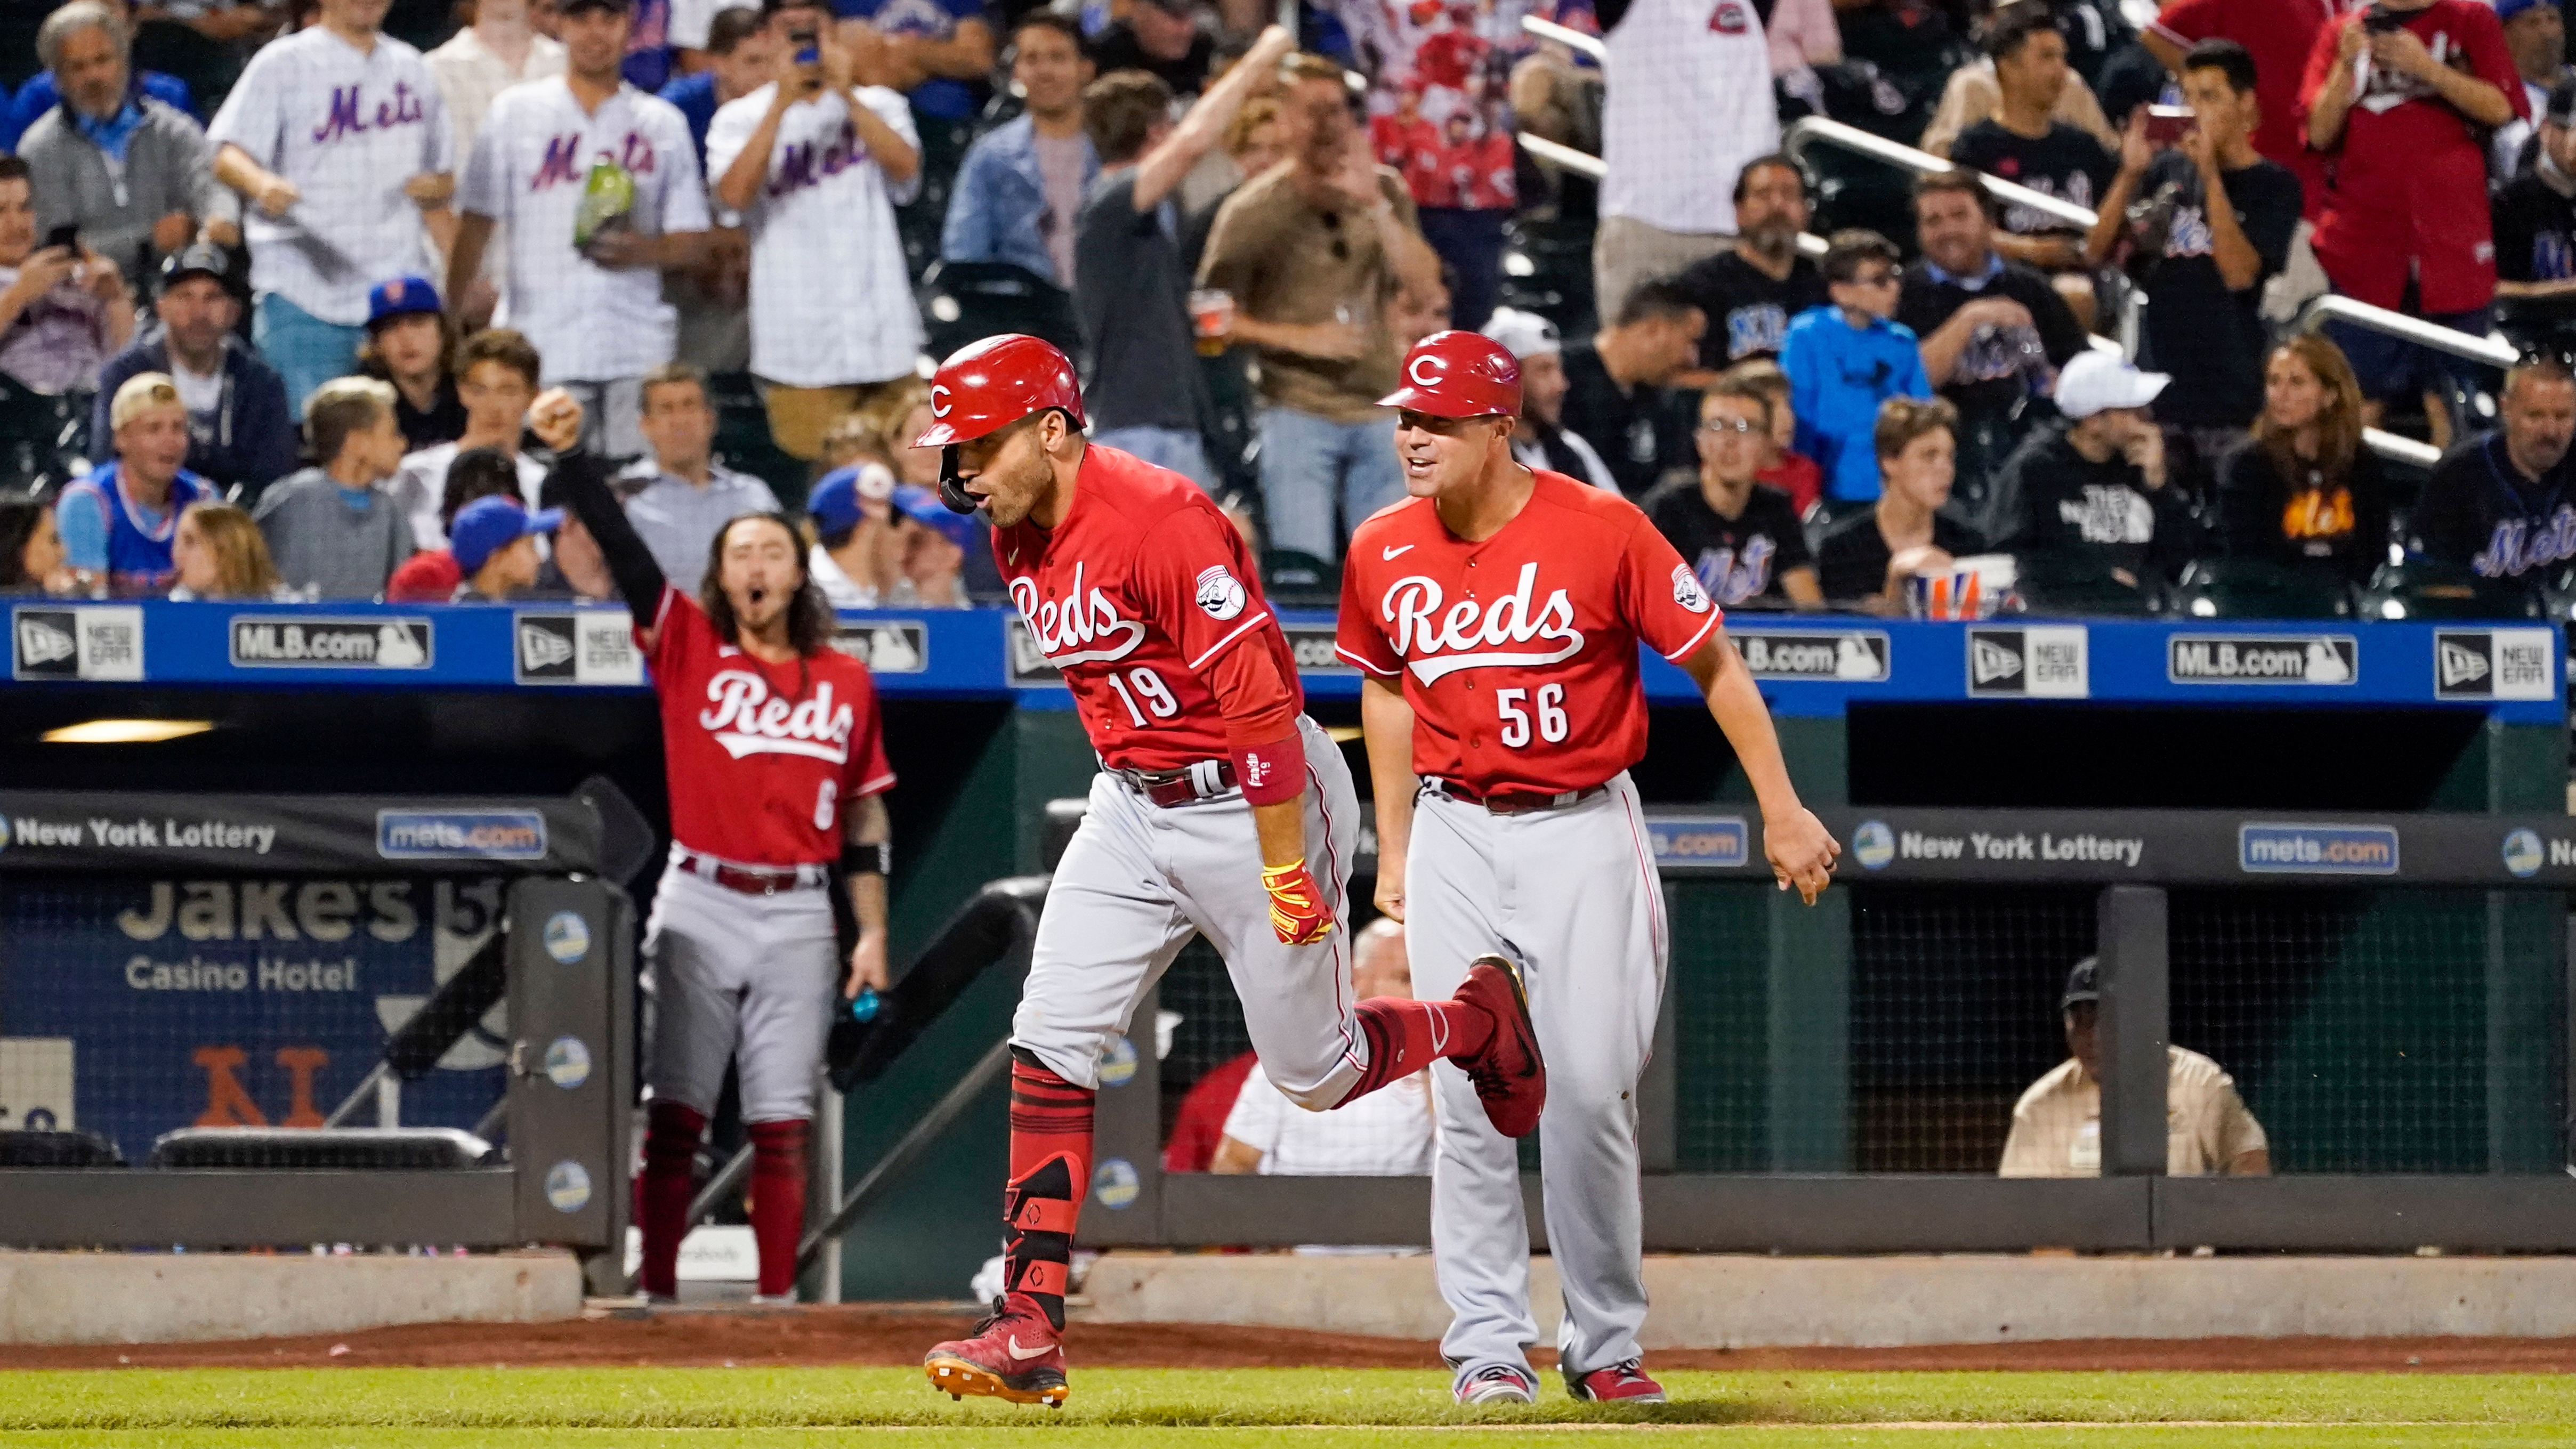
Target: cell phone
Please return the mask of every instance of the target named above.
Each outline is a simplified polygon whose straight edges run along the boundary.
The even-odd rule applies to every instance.
[[[66,223],[53,228],[49,233],[44,244],[48,248],[63,248],[77,255],[80,251],[79,230],[77,223]]]
[[[801,66],[812,66],[820,64],[820,56],[817,31],[800,28],[789,32],[789,38],[793,46],[796,63]]]
[[[2195,117],[2189,107],[2156,104],[2148,106],[2144,131],[2145,137],[2150,144],[2162,148],[2171,148],[2179,145],[2183,137],[2196,127]]]
[[[2374,4],[2365,14],[2361,23],[2366,31],[2375,34],[2385,34],[2403,28],[2410,15],[2390,10],[2384,5]]]

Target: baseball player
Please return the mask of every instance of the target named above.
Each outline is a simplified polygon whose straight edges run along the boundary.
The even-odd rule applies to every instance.
[[[1540,1130],[1545,1219],[1566,1302],[1558,1362],[1574,1398],[1661,1401],[1662,1389],[1642,1370],[1638,1331],[1644,1317],[1634,1093],[1651,1044],[1669,949],[1658,880],[1629,769],[1648,743],[1638,650],[1641,642],[1688,672],[1730,741],[1762,807],[1766,853],[1779,880],[1813,903],[1840,848],[1796,798],[1765,706],[1692,569],[1625,498],[1515,461],[1510,445],[1522,399],[1519,367],[1509,350],[1475,333],[1446,330],[1416,344],[1386,405],[1400,410],[1396,444],[1409,496],[1356,529],[1347,557],[1336,649],[1364,672],[1362,711],[1381,841],[1377,904],[1404,922],[1417,983],[1428,995],[1489,964],[1512,963],[1523,982],[1553,1083]],[[1516,1150],[1474,1111],[1475,1095],[1454,1068],[1434,1067],[1440,1143],[1433,1174],[1435,1268],[1455,1319],[1442,1344],[1461,1403],[1530,1402],[1536,1391],[1524,1351],[1535,1338]]]
[[[887,986],[885,922],[891,834],[881,795],[896,782],[884,752],[874,688],[866,666],[832,647],[833,615],[805,568],[802,540],[781,514],[745,513],[717,531],[703,593],[693,597],[668,582],[610,492],[608,464],[586,453],[561,462],[553,477],[596,542],[631,612],[660,697],[674,843],[647,929],[656,1000],[641,1197],[643,1292],[671,1299],[697,1151],[730,1058],[738,1067],[742,1115],[754,1145],[749,1211],[758,1252],[758,1301],[792,1301],[806,1192],[806,1148],[837,977],[844,997]],[[837,858],[860,933],[844,972],[836,968],[834,923],[826,888]]]
[[[1008,334],[961,349],[934,376],[931,425],[914,445],[943,448],[943,496],[991,521],[996,562],[1036,643],[1062,672],[1103,770],[1094,780],[1085,817],[1054,875],[1013,1029],[1005,1294],[973,1337],[934,1346],[924,1363],[935,1388],[1057,1406],[1067,1394],[1061,1338],[1069,1247],[1088,1188],[1097,1062],[1152,984],[1194,934],[1205,934],[1227,961],[1253,1044],[1273,1085],[1308,1111],[1345,1105],[1442,1057],[1460,1060],[1499,1140],[1532,1130],[1547,1083],[1510,962],[1452,973],[1452,1000],[1351,999],[1345,885],[1358,823],[1355,792],[1336,745],[1304,715],[1295,664],[1240,535],[1194,482],[1114,449],[1087,445],[1074,368],[1052,345]]]

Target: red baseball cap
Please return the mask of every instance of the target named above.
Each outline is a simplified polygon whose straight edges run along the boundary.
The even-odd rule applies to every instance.
[[[1380,406],[1398,408],[1450,419],[1519,414],[1522,402],[1521,367],[1510,351],[1477,332],[1454,329],[1433,333],[1415,345],[1402,366],[1403,385],[1378,401]]]
[[[1075,369],[1062,352],[1042,339],[1022,334],[1003,334],[977,341],[954,354],[933,374],[930,404],[934,422],[912,444],[921,447],[942,447],[981,437],[1045,409],[1060,408],[1068,412],[1078,428],[1085,422]]]

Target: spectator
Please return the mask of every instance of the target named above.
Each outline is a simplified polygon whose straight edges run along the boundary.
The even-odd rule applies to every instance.
[[[1217,481],[1206,454],[1200,419],[1208,405],[1187,305],[1188,277],[1179,253],[1181,224],[1175,189],[1233,120],[1244,98],[1295,44],[1283,29],[1266,29],[1251,54],[1173,124],[1167,118],[1173,94],[1162,80],[1143,71],[1119,71],[1094,82],[1084,93],[1083,121],[1103,167],[1080,212],[1073,277],[1084,338],[1085,399],[1096,441],[1181,473],[1208,489]]]
[[[1774,361],[1754,361],[1738,364],[1723,375],[1741,376],[1761,389],[1770,402],[1772,426],[1764,465],[1756,479],[1787,494],[1802,520],[1823,496],[1823,474],[1815,460],[1796,450],[1797,419],[1793,407],[1793,390],[1789,378]]]
[[[1312,1112],[1292,1104],[1255,1064],[1245,1080],[1208,1169],[1211,1173],[1292,1176],[1426,1176],[1432,1169],[1436,1134],[1427,1074],[1417,1073],[1334,1112]],[[1413,995],[1402,923],[1382,916],[1359,931],[1353,945],[1352,986],[1370,997]]]
[[[674,79],[660,91],[661,98],[672,103],[686,118],[704,170],[707,136],[717,110],[777,80],[784,54],[780,36],[757,6],[734,6],[716,12],[702,41],[707,66]]]
[[[672,0],[634,0],[633,14],[624,45],[624,56],[618,69],[622,79],[649,96],[658,93],[674,75],[674,57],[668,38]],[[565,6],[556,4],[556,38],[564,39]]]
[[[712,541],[727,521],[746,513],[777,513],[781,506],[768,485],[760,479],[725,468],[710,456],[717,421],[701,373],[686,364],[668,364],[645,375],[642,429],[651,449],[649,460],[627,470],[627,480],[647,480],[627,501],[628,518],[668,577],[685,578],[705,571]]]
[[[2085,331],[2048,281],[2034,270],[2003,258],[1994,245],[1995,205],[1974,172],[1956,170],[1917,179],[1914,202],[1921,256],[1906,272],[1896,316],[1920,338],[1921,362],[1928,379],[1960,410],[1959,469],[1970,504],[1983,503],[1990,474],[2033,422],[2029,402],[2047,391],[2052,370],[2062,367],[2087,346]]]
[[[457,453],[446,471],[444,494],[434,515],[440,539],[446,540],[458,513],[474,502],[487,497],[520,498],[522,489],[521,460],[495,447],[477,447]],[[439,547],[415,552],[394,571],[385,588],[387,602],[449,602],[466,579],[450,546],[443,542]]]
[[[896,488],[890,501],[903,522],[899,535],[902,544],[895,595],[887,601],[937,608],[964,608],[970,604],[964,580],[967,547],[981,543],[980,527],[971,519],[947,509],[935,492],[905,484]]]
[[[2115,353],[2090,350],[2070,363],[2060,377],[2056,403],[2067,422],[2029,435],[2006,461],[1997,479],[1992,517],[1999,550],[2016,554],[2026,575],[2037,565],[2085,575],[2102,574],[2142,590],[2173,579],[2193,554],[2195,526],[2178,488],[2169,487],[2163,439],[2147,410],[2170,381],[2165,374],[2142,372]]]
[[[563,43],[537,29],[532,12],[547,0],[474,0],[472,22],[423,58],[442,96],[454,137],[453,155],[461,167],[481,133],[494,99],[504,90],[523,82],[563,75],[568,64]],[[467,290],[454,298],[459,315],[470,327],[490,317],[507,278],[508,243],[504,230],[498,230],[486,244],[478,271]]]
[[[2525,169],[2536,127],[2557,85],[2576,73],[2568,64],[2566,37],[2560,6],[2551,0],[2497,0],[2494,7],[2521,86],[2524,116],[2496,129],[2489,146],[2490,174],[2499,181],[2508,180]]]
[[[2002,106],[2001,82],[1995,62],[1989,55],[1951,72],[1945,84],[1937,107],[1918,140],[1918,147],[1936,156],[1951,157],[1954,143],[1969,127],[1998,115]],[[2050,117],[2086,132],[2106,148],[2117,145],[2118,136],[2083,78],[2070,69],[2062,72],[2063,79],[2049,109]],[[2018,4],[1998,8],[1989,26],[2014,18],[2020,4],[2045,9],[2044,0],[2018,0]]]
[[[1096,35],[1092,49],[1099,74],[1106,75],[1125,70],[1141,70],[1157,76],[1175,96],[1197,96],[1208,84],[1215,42],[1198,24],[1194,0],[1139,0],[1126,6],[1122,14]]]
[[[715,28],[725,14],[740,12],[757,22],[763,19],[758,0],[671,0],[669,38],[672,54],[672,77],[663,90],[687,77],[706,73],[712,67]]]
[[[2104,1077],[2098,1042],[2100,992],[2096,957],[2085,957],[2071,969],[2059,1008],[2071,1057],[2032,1084],[2016,1102],[1998,1174],[2004,1177],[2099,1177],[2102,1173],[2101,1093]],[[2167,1044],[2167,1176],[2269,1176],[2271,1165],[2266,1134],[2239,1097],[2231,1077],[2210,1057]]]
[[[949,204],[940,253],[947,262],[1007,262],[1070,291],[1074,281],[1075,219],[1101,163],[1083,127],[1084,88],[1093,77],[1076,24],[1047,9],[1024,14],[1011,33],[1011,76],[1026,102],[1022,115],[977,139],[966,153]]]
[[[798,4],[772,7],[771,22],[790,53],[803,49],[796,37],[813,33],[817,59],[721,109],[709,133],[709,169],[720,206],[742,214],[750,232],[751,369],[760,378],[773,437],[781,449],[802,461],[816,458],[824,430],[891,380],[911,376],[924,339],[893,209],[919,193],[922,163],[911,113],[893,90],[856,82],[858,60],[843,42],[815,32],[817,9]]]
[[[1694,263],[1675,279],[1706,316],[1706,330],[1699,349],[1698,368],[1709,375],[1744,361],[1777,358],[1790,318],[1828,301],[1823,276],[1814,263],[1798,255],[1797,241],[1811,220],[1804,175],[1792,158],[1775,153],[1749,162],[1737,177],[1732,198],[1739,235],[1731,248]]]
[[[0,499],[0,594],[69,594],[77,587],[52,510],[33,498]]]
[[[2069,67],[2107,107],[2111,99],[2107,88],[2123,67],[2118,63],[2134,54],[2149,70],[2159,69],[2153,59],[2136,49],[2134,29],[2117,0],[2042,0],[2066,42]],[[2115,131],[2125,117],[2113,115]]]
[[[1816,608],[1823,604],[1814,561],[1795,509],[1786,495],[1755,480],[1769,447],[1772,403],[1759,385],[1737,375],[1720,379],[1702,394],[1696,441],[1701,463],[1697,478],[1677,477],[1658,487],[1641,505],[1660,532],[1690,564],[1705,590],[1722,607]]]
[[[403,439],[395,420],[395,393],[388,383],[351,376],[328,383],[308,399],[305,411],[310,456],[320,461],[264,491],[254,512],[281,575],[290,586],[319,598],[370,599],[382,595],[395,569],[414,553],[414,538],[402,511],[385,487],[403,458]]]
[[[882,462],[869,461],[836,469],[819,480],[807,499],[807,512],[816,536],[809,548],[808,571],[835,609],[873,609],[894,593],[894,581],[900,576],[901,532],[890,503],[896,486],[893,472]]]
[[[509,225],[508,298],[512,323],[540,352],[553,385],[583,404],[589,443],[613,458],[632,456],[644,448],[639,426],[641,377],[674,356],[677,313],[662,297],[662,272],[688,268],[698,260],[711,222],[686,123],[675,107],[628,84],[619,69],[632,19],[631,0],[567,0],[561,11],[569,66],[564,75],[517,86],[495,100],[465,170],[456,245],[449,262],[448,295],[459,295],[474,276],[494,224]],[[600,216],[601,194],[626,202]]]
[[[1618,483],[1592,443],[1562,424],[1569,386],[1558,327],[1541,315],[1500,307],[1488,319],[1482,332],[1513,353],[1521,368],[1522,410],[1511,439],[1514,459],[1527,469],[1548,469],[1606,490],[1617,490]]]
[[[2116,170],[2112,152],[2086,130],[2052,118],[2051,105],[2068,78],[2067,43],[2044,4],[2021,0],[1997,12],[1985,42],[1994,66],[2000,100],[1996,114],[1962,129],[1949,154],[1953,162],[2091,210],[2108,190]],[[1992,245],[2008,259],[2051,274],[2082,327],[2092,325],[2093,291],[2086,265],[2084,228],[2027,205],[2006,205]]]
[[[1777,79],[1788,79],[1804,74],[1812,76],[1812,67],[1838,64],[1845,58],[1832,0],[1775,0],[1763,25],[1771,73]]]
[[[1438,260],[1415,228],[1413,201],[1396,173],[1375,163],[1366,135],[1354,122],[1341,69],[1329,61],[1302,55],[1289,60],[1281,115],[1290,161],[1246,182],[1219,208],[1200,268],[1199,285],[1231,295],[1234,340],[1256,347],[1261,365],[1260,468],[1273,546],[1334,560],[1351,527],[1402,495],[1390,413],[1376,403],[1395,387],[1397,358],[1385,306],[1399,288],[1427,291],[1438,285]]]
[[[133,330],[133,309],[122,271],[94,250],[78,243],[37,248],[37,221],[28,163],[21,157],[0,157],[0,372],[33,391],[51,394],[96,389],[105,359],[125,346]]]
[[[571,511],[563,482],[550,473],[542,494],[543,510],[561,514],[561,521],[554,533],[550,555],[541,567],[534,592],[538,596],[596,603],[614,602],[617,591],[600,546],[579,517]]]
[[[2223,464],[2215,498],[2223,548],[2231,556],[2265,560],[2336,583],[2365,584],[2389,553],[2391,489],[2375,456],[2362,444],[2361,395],[2349,365],[2330,341],[2313,334],[2294,334],[2270,355],[2265,374],[2265,406],[2252,434]]]
[[[2418,551],[2434,559],[2465,564],[2482,577],[2541,582],[2554,567],[2576,556],[2576,501],[2571,501],[2570,444],[2576,437],[2576,381],[2561,363],[2553,361],[2521,365],[2508,374],[2501,400],[2502,426],[2459,444],[2437,465],[2413,512]]]
[[[131,58],[136,31],[134,12],[126,0],[96,0],[113,28],[106,33],[113,38],[120,93],[153,100],[196,123],[203,120],[190,86],[178,77],[151,70],[134,71]],[[37,27],[36,48],[41,67],[13,97],[0,96],[0,151],[19,151],[38,120],[61,104],[64,79],[48,52],[45,26]],[[97,24],[86,15],[63,21],[57,37]],[[85,44],[76,51],[95,58],[97,51]],[[52,21],[59,10],[44,17]]]
[[[495,496],[475,500],[457,513],[452,530],[451,551],[464,578],[451,601],[459,603],[504,602],[538,584],[543,560],[536,539],[559,528],[564,514],[553,511],[529,512],[515,497]]]
[[[2499,192],[2492,207],[2498,281],[2496,293],[2508,332],[2527,343],[2550,347],[2576,318],[2576,77],[2559,83],[2541,114],[2533,162]]]
[[[1844,518],[1827,529],[1816,550],[1820,588],[1829,601],[1855,604],[1874,614],[1905,612],[1904,581],[1916,573],[1946,572],[1956,559],[1980,553],[1986,544],[1976,528],[1956,517],[1948,508],[1954,475],[1956,411],[1945,399],[1890,398],[1881,408],[1874,427],[1873,448],[1882,480],[1873,508]]]
[[[297,467],[299,440],[282,378],[237,333],[242,304],[228,276],[230,259],[219,246],[198,242],[164,261],[154,311],[160,328],[140,336],[103,366],[90,431],[91,456],[107,456],[113,448],[111,401],[129,379],[145,372],[171,377],[187,409],[187,467],[229,495],[237,489],[250,496]]]
[[[2146,275],[2145,360],[2175,379],[2156,406],[2189,490],[2206,500],[2220,459],[2238,443],[2256,414],[2265,331],[2258,311],[2263,284],[2284,266],[2300,214],[2297,177],[2252,149],[2256,80],[2251,54],[2232,41],[2196,44],[2185,63],[2182,81],[2196,121],[2179,148],[2156,151],[2146,138],[2144,116],[2133,118],[2123,142],[2120,173],[2104,199],[2086,254],[2096,264],[2109,260],[2118,241],[2131,230],[2126,213],[2139,200],[2162,210],[2161,220],[2141,228],[2139,242],[2154,258]]]
[[[212,484],[183,468],[189,448],[188,415],[178,388],[167,374],[142,373],[125,380],[113,395],[109,412],[117,458],[64,487],[54,509],[67,559],[85,593],[102,581],[109,593],[120,596],[165,593],[175,573],[170,549],[179,515],[197,503],[221,500]]]
[[[446,543],[441,504],[448,494],[450,468],[462,452],[478,448],[494,448],[515,463],[523,501],[536,496],[547,470],[539,461],[521,456],[521,437],[539,411],[553,416],[555,403],[573,401],[560,390],[539,394],[540,356],[524,337],[513,331],[495,328],[469,338],[458,352],[459,396],[466,413],[466,426],[458,438],[404,457],[391,490],[409,522],[417,547],[438,548]],[[549,446],[570,446],[569,438]]]
[[[294,597],[286,591],[271,558],[264,536],[248,512],[221,503],[198,503],[182,512],[173,541],[174,584],[167,596],[175,601],[268,600]]]
[[[284,379],[290,407],[298,407],[320,384],[355,371],[371,285],[381,278],[424,270],[429,244],[445,247],[453,236],[454,135],[435,81],[416,49],[380,32],[389,0],[321,0],[320,24],[280,39],[256,53],[209,128],[217,178],[245,198],[254,296],[253,342]]]
[[[2337,293],[2483,336],[2496,278],[2481,134],[2523,114],[2520,85],[2493,9],[2474,0],[2382,0],[2367,10],[2348,13],[2318,33],[2301,91],[2309,144],[2332,158],[2332,174],[2316,224],[2314,252]],[[2377,332],[2328,321],[2327,330],[2352,363],[2367,398],[2380,402],[2431,386],[2436,368],[2473,387],[2474,367]],[[2449,436],[2447,413],[2436,399],[2429,407],[2437,444]]]
[[[1780,136],[1770,79],[1769,52],[1754,0],[1716,0],[1714,7],[1696,0],[1597,0],[1595,7],[1607,45],[1606,69],[1621,79],[1606,89],[1602,153],[1608,169],[1599,192],[1599,222],[1594,248],[1595,300],[1600,316],[1619,316],[1629,293],[1648,279],[1671,276],[1722,249],[1738,228],[1730,196],[1743,165],[1777,150]]]
[[[1896,396],[1930,396],[1931,388],[1913,330],[1891,319],[1897,311],[1900,273],[1895,245],[1873,231],[1847,230],[1835,233],[1822,267],[1830,302],[1799,314],[1786,332],[1779,364],[1791,383],[1796,451],[1815,459],[1824,476],[1826,496],[1841,502],[1865,502],[1878,496],[1878,470],[1870,447],[1885,401]]]
[[[403,276],[380,284],[371,291],[367,338],[360,355],[362,374],[390,383],[395,388],[397,421],[411,452],[461,437],[466,419],[450,364],[453,341],[436,288],[423,276]]]
[[[137,294],[146,289],[162,258],[188,245],[202,225],[237,244],[238,202],[212,179],[212,151],[199,124],[182,110],[130,85],[127,38],[116,10],[98,0],[74,0],[46,17],[37,39],[49,73],[62,81],[66,99],[37,115],[15,147],[28,166],[39,234],[75,225],[86,246],[119,265]]]
[[[1695,469],[1697,455],[1691,441],[1691,412],[1665,389],[1697,358],[1707,318],[1677,282],[1666,278],[1633,287],[1614,325],[1597,333],[1591,342],[1565,350],[1561,359],[1567,385],[1561,425],[1598,444],[1613,479],[1629,498],[1641,497],[1672,471]]]
[[[854,76],[860,84],[891,89],[906,98],[915,122],[908,132],[923,138],[914,145],[927,144],[932,169],[951,176],[981,102],[979,89],[996,67],[997,36],[984,16],[983,0],[834,0],[839,44],[851,53]]]
[[[1208,1172],[1224,1137],[1223,1127],[1258,1057],[1248,1049],[1199,1075],[1182,1097],[1164,1142],[1163,1169],[1166,1173]]]
[[[2307,145],[2301,85],[2319,30],[2346,7],[2342,3],[2284,4],[2276,0],[2167,0],[2155,22],[2140,33],[2140,44],[2180,80],[2189,48],[2205,40],[2226,39],[2244,46],[2254,60],[2257,83],[2253,145],[2260,155],[2291,170],[2301,182],[2305,218],[2315,219],[2326,192],[2326,159]]]

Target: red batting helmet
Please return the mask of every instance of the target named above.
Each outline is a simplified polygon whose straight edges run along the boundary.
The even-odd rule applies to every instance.
[[[1402,366],[1403,384],[1378,402],[1382,405],[1452,419],[1518,414],[1522,404],[1521,368],[1511,352],[1475,331],[1445,330],[1424,338],[1410,350]]]
[[[933,375],[930,406],[934,420],[912,445],[943,447],[981,437],[1045,409],[1063,408],[1078,429],[1085,421],[1075,369],[1062,352],[1042,339],[1022,334],[1003,334],[981,340],[954,353]]]

